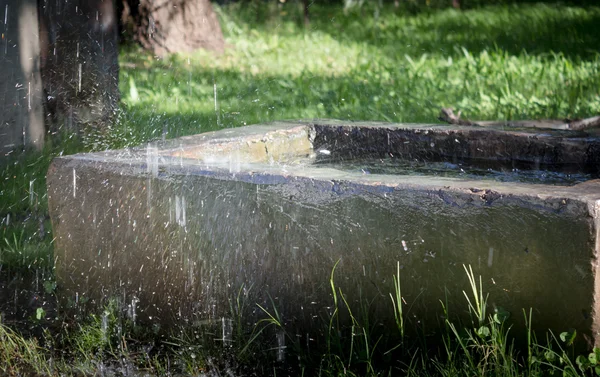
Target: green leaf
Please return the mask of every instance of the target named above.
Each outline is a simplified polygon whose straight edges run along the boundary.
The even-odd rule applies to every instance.
[[[596,353],[590,353],[588,357],[588,361],[593,365],[597,364],[598,360]]]
[[[510,312],[509,312],[501,307],[497,307],[496,310],[495,314],[493,315],[493,319],[496,323],[501,324],[505,322],[510,316]]]
[[[561,341],[565,342],[568,346],[572,345],[576,337],[576,330],[574,329],[569,329],[568,331],[564,332],[561,333],[560,336]]]
[[[553,363],[556,359],[556,353],[553,351],[549,350],[544,353],[544,356],[548,362]]]
[[[486,326],[482,326],[477,330],[477,334],[482,338],[486,338],[489,337],[490,333],[490,331],[488,327]]]
[[[595,366],[594,370],[596,375],[599,376],[600,376],[600,366]]]
[[[47,294],[52,294],[55,290],[57,285],[55,281],[50,280],[46,280],[43,284],[44,290]]]
[[[46,314],[45,310],[41,307],[40,307],[36,309],[36,318],[38,321],[44,318]]]
[[[594,356],[595,354],[596,364],[600,364],[600,348],[596,347],[595,348],[594,346],[593,351]]]
[[[585,356],[581,355],[579,355],[576,359],[576,363],[581,371],[584,372],[590,367],[590,365],[589,361]]]

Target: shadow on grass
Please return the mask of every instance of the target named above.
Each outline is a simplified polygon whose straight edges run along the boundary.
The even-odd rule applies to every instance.
[[[597,55],[600,42],[600,8],[585,10],[579,8],[555,7],[540,4],[529,6],[489,7],[479,10],[459,12],[451,10],[445,11],[450,17],[433,17],[418,27],[416,34],[424,36],[421,40],[417,40],[413,49],[415,53],[419,51],[433,52],[443,50],[450,55],[454,46],[463,47],[473,54],[477,54],[485,50],[495,49],[504,51],[512,55],[525,53],[532,55],[544,55],[559,53],[571,58],[589,59]],[[410,41],[410,35],[405,34],[406,40]],[[387,45],[388,50],[394,47]]]
[[[498,49],[514,55],[525,52],[535,55],[545,55],[559,53],[571,58],[590,59],[599,52],[600,38],[600,7],[569,7],[556,2],[531,4],[495,5],[460,11],[452,9],[426,10],[413,15],[401,7],[397,9],[387,4],[380,12],[379,20],[374,17],[375,12],[368,7],[344,13],[342,6],[311,6],[311,32],[322,31],[341,41],[366,43],[381,49],[389,56],[405,55],[419,56],[425,53],[452,56],[460,54],[460,46],[475,54],[488,50]],[[297,7],[291,5],[278,11],[273,11],[262,17],[249,17],[248,12],[237,9],[233,6],[224,7],[222,12],[246,27],[268,30],[285,22],[297,24]],[[292,32],[303,33],[302,27],[296,25]]]

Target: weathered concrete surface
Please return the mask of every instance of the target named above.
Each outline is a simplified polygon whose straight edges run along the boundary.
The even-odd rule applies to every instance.
[[[401,266],[401,282],[408,328],[424,326],[426,332],[443,323],[440,300],[448,302],[450,315],[463,316],[467,308],[462,291],[469,289],[463,264],[471,265],[490,294],[490,310],[499,307],[509,310],[516,323],[522,322],[522,309],[533,308],[534,327],[559,331],[571,326],[598,344],[600,329],[598,261],[600,219],[600,181],[594,180],[572,186],[556,186],[425,176],[358,174],[312,164],[325,156],[347,159],[356,154],[375,156],[391,153],[411,158],[454,159],[468,157],[565,165],[577,164],[588,172],[597,168],[599,140],[582,135],[557,133],[547,135],[440,126],[372,124],[333,122],[296,122],[254,126],[191,136],[129,150],[69,156],[55,159],[48,173],[49,205],[55,238],[56,270],[61,292],[71,302],[84,297],[97,304],[115,296],[136,309],[137,318],[164,323],[212,319],[230,315],[230,300],[242,290],[251,315],[256,303],[271,307],[270,297],[288,326],[307,326],[330,311],[333,303],[329,278],[336,261],[335,281],[357,314],[366,304],[373,319],[387,325],[394,321],[390,298],[397,261]]]

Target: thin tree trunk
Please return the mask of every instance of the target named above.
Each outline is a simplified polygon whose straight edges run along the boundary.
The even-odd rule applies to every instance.
[[[305,28],[308,28],[310,26],[309,9],[310,5],[309,1],[311,0],[303,0],[303,10],[304,22]]]

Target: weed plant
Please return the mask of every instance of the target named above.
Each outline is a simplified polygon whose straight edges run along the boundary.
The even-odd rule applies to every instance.
[[[124,315],[117,301],[111,301],[99,315],[92,314],[69,330],[67,325],[60,337],[54,337],[46,330],[43,347],[35,338],[24,336],[4,325],[0,325],[0,357],[3,361],[0,371],[9,375],[30,374],[53,376],[74,375],[94,375],[100,373],[135,373],[144,372],[154,375],[221,373],[272,375],[358,376],[458,376],[588,376],[600,373],[600,349],[595,348],[589,355],[576,355],[573,347],[577,334],[573,331],[566,331],[556,336],[550,331],[543,342],[538,342],[532,330],[532,310],[522,312],[526,323],[526,334],[516,335],[527,339],[526,349],[515,350],[510,318],[507,312],[497,309],[490,313],[485,292],[480,277],[476,277],[471,267],[464,266],[470,285],[464,294],[471,322],[455,322],[443,303],[439,307],[446,315],[446,332],[439,335],[444,347],[422,348],[423,340],[407,335],[402,327],[404,320],[397,320],[397,332],[388,337],[373,330],[374,326],[365,311],[356,315],[349,303],[350,299],[335,283],[335,265],[329,279],[332,300],[331,308],[316,325],[315,333],[323,334],[323,346],[309,350],[282,319],[273,300],[269,308],[256,304],[262,314],[252,327],[244,323],[249,312],[233,311],[231,320],[206,322],[160,335],[137,326]],[[396,290],[389,308],[396,316],[403,316],[402,293]],[[220,337],[225,326],[229,326],[231,338]],[[400,283],[402,277],[398,271],[393,280]],[[280,348],[271,348],[275,338]],[[241,303],[238,295],[231,302]],[[240,307],[252,309],[243,302]]]

